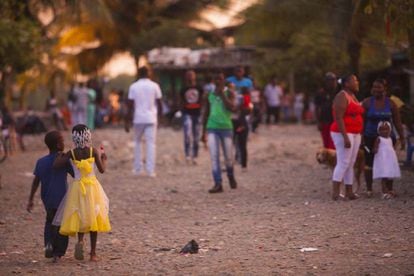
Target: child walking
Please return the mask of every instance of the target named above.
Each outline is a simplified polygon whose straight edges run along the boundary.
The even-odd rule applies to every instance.
[[[91,244],[90,261],[97,261],[96,251],[97,235],[98,232],[107,232],[111,230],[109,218],[109,202],[105,193],[95,175],[94,168],[96,166],[100,173],[104,173],[106,166],[106,154],[98,151],[91,146],[92,142],[90,130],[84,124],[78,124],[72,128],[72,137],[75,148],[65,153],[61,153],[55,161],[53,166],[58,167],[64,166],[69,159],[75,173],[75,181],[70,185],[63,204],[59,208],[58,212],[53,223],[59,224],[61,221],[60,233],[63,235],[78,235],[78,242],[75,247],[75,258],[82,261],[84,258],[83,252],[84,238],[84,233],[90,233],[90,240]]]
[[[382,191],[384,199],[389,199],[395,197],[395,193],[393,189],[393,178],[400,178],[401,174],[396,153],[393,146],[393,142],[391,138],[391,124],[387,121],[381,121],[378,125],[377,130],[379,135],[376,140],[374,144],[374,150],[373,175],[373,179],[381,179]]]
[[[45,258],[53,258],[54,263],[61,257],[65,255],[68,244],[68,237],[59,234],[59,227],[51,224],[61,202],[65,195],[67,188],[67,174],[74,176],[74,172],[69,162],[62,162],[62,166],[58,169],[53,168],[53,163],[59,152],[64,150],[64,140],[61,134],[57,131],[50,131],[45,136],[44,141],[49,150],[49,154],[39,159],[36,163],[34,171],[35,176],[33,180],[30,194],[27,206],[27,211],[31,212],[34,205],[33,200],[40,183],[41,187],[41,197],[46,213],[46,219],[44,229]]]

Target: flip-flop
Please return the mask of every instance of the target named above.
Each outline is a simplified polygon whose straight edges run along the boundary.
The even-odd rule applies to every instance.
[[[74,255],[75,259],[80,260],[84,260],[83,244],[78,242],[75,246],[75,250]]]

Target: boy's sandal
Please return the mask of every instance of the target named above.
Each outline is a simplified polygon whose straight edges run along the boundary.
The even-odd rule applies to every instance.
[[[83,243],[79,243],[79,242],[75,245],[75,249],[74,256],[76,260],[84,260],[83,249]]]

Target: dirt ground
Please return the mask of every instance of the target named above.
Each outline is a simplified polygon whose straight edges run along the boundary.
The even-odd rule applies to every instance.
[[[244,173],[236,166],[236,177],[239,183],[238,189],[231,191],[225,180],[224,193],[211,195],[206,192],[212,185],[208,151],[202,147],[198,165],[186,165],[183,156],[182,133],[168,128],[159,128],[157,155],[157,179],[132,175],[133,142],[131,133],[127,134],[121,129],[96,130],[93,135],[95,145],[104,143],[109,159],[107,173],[98,176],[110,200],[110,216],[113,232],[98,235],[98,248],[99,262],[77,261],[73,258],[75,239],[71,238],[67,254],[56,265],[43,256],[43,227],[45,215],[38,190],[34,210],[30,215],[25,209],[30,189],[35,161],[46,153],[42,135],[27,137],[28,151],[14,155],[1,165],[2,185],[0,192],[0,275],[26,274],[47,275],[414,275],[414,169],[404,169],[402,179],[396,181],[395,186],[399,196],[392,200],[381,200],[378,182],[374,187],[376,192],[373,198],[362,196],[359,200],[333,202],[330,198],[330,184],[331,170],[315,162],[315,153],[321,142],[315,126],[286,125],[259,128],[259,134],[250,135],[249,148],[249,171]],[[180,249],[193,238],[200,244],[199,254],[187,255],[179,254]],[[67,148],[71,145],[69,133],[65,133]],[[315,252],[300,252],[304,248],[317,248]]]

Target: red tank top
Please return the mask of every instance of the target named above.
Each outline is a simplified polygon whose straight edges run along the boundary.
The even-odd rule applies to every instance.
[[[354,98],[344,91],[339,92],[344,93],[348,101],[348,104],[343,118],[346,132],[349,133],[355,133],[353,134],[361,133],[363,129],[363,117],[364,109],[360,103],[356,102]],[[335,116],[335,111],[333,107],[333,116],[334,120],[332,124],[330,130],[333,132],[340,132]]]

